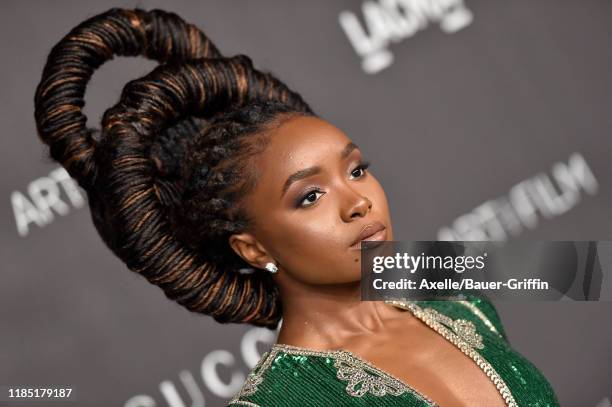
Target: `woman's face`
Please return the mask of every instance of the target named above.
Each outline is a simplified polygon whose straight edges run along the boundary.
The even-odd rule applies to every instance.
[[[366,160],[357,146],[340,130],[324,120],[315,117],[297,116],[287,120],[269,133],[270,141],[265,151],[255,159],[259,176],[258,184],[244,202],[244,209],[254,219],[255,227],[249,233],[241,234],[249,244],[240,243],[233,247],[250,263],[262,268],[269,261],[274,261],[279,268],[279,273],[289,273],[293,279],[310,284],[325,284],[346,283],[360,280],[360,250],[350,247],[366,225],[378,221],[385,226],[386,240],[393,240],[392,228],[387,200],[382,186],[370,172],[360,167]]]

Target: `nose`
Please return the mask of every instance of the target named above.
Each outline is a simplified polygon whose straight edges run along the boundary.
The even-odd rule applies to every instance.
[[[357,195],[353,202],[347,208],[344,212],[343,217],[346,222],[350,222],[357,217],[363,217],[370,211],[372,207],[372,201],[365,196],[361,195]]]

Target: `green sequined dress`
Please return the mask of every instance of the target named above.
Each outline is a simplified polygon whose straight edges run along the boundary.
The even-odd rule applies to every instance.
[[[254,407],[309,406],[384,406],[427,407],[437,406],[427,395],[420,393],[395,377],[347,350],[321,351],[281,344],[275,344],[264,354],[247,378],[242,388],[229,402],[229,407],[248,406]],[[551,386],[538,369],[510,346],[498,315],[493,305],[486,298],[468,295],[465,300],[445,301],[386,301],[388,303],[409,311],[457,347],[477,364],[496,386],[508,407],[558,407],[559,403]]]

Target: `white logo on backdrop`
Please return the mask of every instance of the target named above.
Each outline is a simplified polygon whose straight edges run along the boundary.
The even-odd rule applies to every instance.
[[[218,397],[228,399],[234,396],[240,390],[246,379],[246,375],[237,365],[236,357],[228,350],[220,349],[211,351],[203,358],[200,367],[200,374],[202,382],[210,393]],[[205,407],[205,393],[194,378],[193,374],[187,370],[183,370],[178,373],[180,382],[189,396],[189,403],[185,403],[178,390],[175,382],[169,379],[159,382],[159,390],[163,398],[163,404],[159,403],[153,396],[144,394],[134,396],[125,402],[124,407],[154,407],[158,406],[181,407]],[[257,343],[263,343],[267,346],[275,343],[280,324],[276,331],[263,328],[252,328],[244,334],[240,344],[240,354],[244,363],[251,371],[262,356],[257,349]],[[228,382],[219,375],[217,368],[221,366],[234,369]]]
[[[64,216],[71,212],[71,208],[82,208],[86,202],[76,182],[62,166],[50,172],[48,176],[44,176],[30,182],[27,188],[27,193],[16,191],[11,192],[11,202],[19,235],[23,237],[28,235],[30,228],[30,224],[34,223],[40,227],[50,224],[55,218],[54,212],[60,215]],[[64,192],[65,199],[61,199]]]
[[[598,190],[598,182],[582,154],[576,152],[570,156],[568,162],[557,162],[553,164],[551,175],[542,172],[518,183],[511,188],[507,195],[486,201],[468,213],[460,216],[453,222],[451,227],[442,227],[438,233],[438,239],[447,241],[464,240],[489,241],[487,240],[503,241],[507,240],[509,234],[517,236],[526,229],[532,229],[537,226],[540,217],[551,219],[563,214],[577,205],[582,200],[582,191],[594,196]]]
[[[467,26],[473,21],[473,13],[467,9],[462,0],[379,0],[377,1],[366,1],[362,3],[363,18],[367,31],[360,23],[356,14],[350,11],[344,11],[339,14],[339,22],[355,51],[362,59],[362,69],[369,74],[374,74],[389,66],[393,61],[393,55],[388,48],[391,42],[398,42],[415,35],[418,31],[426,28],[432,23],[437,23],[442,31],[449,34],[454,33]]]

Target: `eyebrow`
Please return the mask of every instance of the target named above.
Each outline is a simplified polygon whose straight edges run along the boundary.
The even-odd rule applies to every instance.
[[[321,172],[321,166],[313,166],[295,172],[288,177],[283,186],[281,196],[283,196],[286,192],[290,186],[293,183]],[[352,151],[360,148],[353,142],[349,142],[343,149],[340,153],[340,159],[342,160],[346,158]]]

